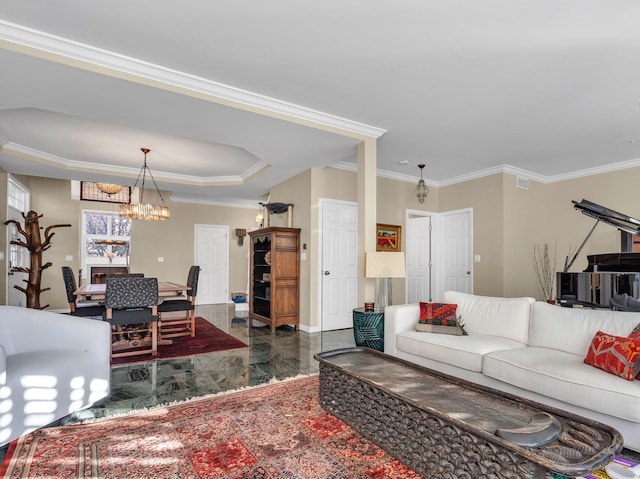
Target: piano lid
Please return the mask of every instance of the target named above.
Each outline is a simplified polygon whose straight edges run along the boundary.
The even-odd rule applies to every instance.
[[[620,230],[633,234],[640,234],[640,220],[623,214],[584,199],[580,202],[572,201],[575,209],[579,210],[584,214],[617,228]]]
[[[573,264],[597,225],[601,222],[605,223],[627,233],[636,234],[640,235],[640,220],[605,207],[584,199],[580,202],[572,201],[574,208],[586,215],[596,219],[596,222],[580,246],[571,260],[565,259],[565,266],[562,272],[566,273]]]

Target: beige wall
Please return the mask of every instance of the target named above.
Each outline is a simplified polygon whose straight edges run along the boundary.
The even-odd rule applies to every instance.
[[[440,188],[440,212],[452,211],[469,208],[473,208],[473,253],[480,256],[480,263],[474,263],[474,293],[484,295],[500,295],[503,287],[504,266],[503,247],[504,242],[503,223],[503,193],[502,174],[490,176]]]
[[[565,256],[574,253],[595,222],[574,209],[571,200],[587,199],[632,216],[640,217],[640,204],[635,199],[636,187],[640,179],[640,167],[548,184],[530,181],[528,190],[516,188],[516,177],[509,174],[499,174],[440,188],[431,188],[427,201],[421,206],[415,199],[414,186],[407,182],[378,177],[377,190],[378,222],[405,226],[406,210],[441,212],[473,207],[474,254],[481,256],[481,261],[474,264],[474,293],[483,295],[532,296],[542,299],[535,277],[532,261],[534,244],[548,243],[557,247],[557,270],[562,269]],[[254,229],[256,210],[169,202],[173,216],[167,223],[134,222],[131,269],[171,281],[184,281],[188,267],[194,260],[194,224],[229,225],[230,291],[245,291],[247,283],[248,237],[240,247],[234,234],[235,228]],[[293,226],[301,229],[301,244],[307,244],[307,259],[301,262],[301,324],[313,328],[317,327],[319,268],[318,203],[321,198],[357,202],[356,173],[332,168],[308,170],[274,188],[270,201],[294,203]],[[32,189],[32,208],[43,215],[40,224],[72,223],[72,228],[58,228],[44,259],[54,264],[44,272],[43,287],[53,288],[42,295],[42,303],[56,309],[67,306],[59,267],[69,264],[76,272],[79,267],[80,233],[78,228],[82,209],[114,209],[110,204],[70,200],[70,183],[66,181],[19,176],[19,180]],[[620,232],[606,225],[599,225],[574,264],[572,271],[584,270],[588,254],[620,251]],[[404,302],[404,281],[394,279],[394,303]],[[272,216],[272,226],[286,226],[286,214]],[[0,181],[0,195],[6,199],[6,181]],[[157,256],[165,257],[165,263],[157,263]],[[65,255],[73,255],[74,261],[65,261]]]
[[[543,299],[541,291],[537,284],[533,264],[533,245],[548,243],[552,251],[556,251],[557,270],[561,272],[567,256],[572,257],[596,221],[573,208],[572,200],[579,201],[586,199],[631,216],[640,217],[640,205],[635,199],[635,192],[640,179],[640,167],[548,184],[530,181],[528,190],[515,189],[516,176],[505,175],[505,209],[504,284],[502,294],[509,296],[534,296],[539,299]],[[571,271],[583,271],[587,265],[587,255],[620,251],[620,233],[616,228],[600,223],[572,266]]]

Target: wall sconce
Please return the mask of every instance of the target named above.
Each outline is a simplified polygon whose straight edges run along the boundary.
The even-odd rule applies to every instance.
[[[246,229],[235,229],[235,234],[238,239],[238,245],[241,246],[243,245],[243,240],[245,235],[247,234]]]

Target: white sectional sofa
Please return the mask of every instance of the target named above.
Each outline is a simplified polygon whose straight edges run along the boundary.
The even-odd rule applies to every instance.
[[[536,301],[532,298],[499,298],[478,296],[455,292],[445,292],[444,302],[458,305],[457,312],[461,319],[468,336],[458,336],[415,331],[420,314],[419,304],[396,305],[388,307],[385,312],[385,353],[461,378],[501,390],[582,415],[615,427],[622,433],[627,447],[640,452],[640,380],[629,381],[582,362],[598,329],[615,336],[627,336],[640,321],[640,313],[574,308],[565,308]]]
[[[110,386],[110,326],[107,322],[20,307],[0,306],[0,448],[21,435],[47,425],[108,395]]]

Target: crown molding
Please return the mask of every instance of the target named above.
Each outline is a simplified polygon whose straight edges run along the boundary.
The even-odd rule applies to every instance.
[[[376,169],[376,176],[410,183],[417,183],[420,178],[415,176],[398,173],[386,170]],[[340,169],[357,173],[358,169],[356,163],[345,161],[340,161],[330,165],[330,167]],[[440,183],[436,181],[424,178],[426,184],[431,187],[439,187]]]
[[[386,133],[385,129],[358,122],[220,83],[148,62],[16,24],[0,20],[0,47],[9,50],[95,72],[187,95],[303,125],[358,139],[377,138]]]
[[[187,195],[171,194],[170,199],[174,202],[194,204],[200,204],[214,206],[229,207],[233,207],[246,209],[257,210],[258,206],[258,202],[256,200],[248,199],[232,199],[224,200],[212,199],[204,197],[196,197]]]
[[[640,167],[640,159],[634,159],[610,164],[598,167],[589,168],[568,173],[553,176],[548,179],[548,183],[563,181],[613,172],[619,171],[631,168]]]
[[[498,174],[510,174],[525,179],[536,181],[544,184],[548,184],[602,174],[636,167],[640,167],[640,159],[635,159],[598,167],[590,168],[562,174],[549,176],[543,175],[524,169],[505,164],[442,180],[432,180],[425,178],[425,183],[429,186],[437,187],[438,188],[466,182]],[[376,170],[376,176],[413,183],[418,181],[420,177],[392,172],[384,170]],[[341,161],[330,165],[332,167],[348,171],[357,172],[357,164],[345,161]]]
[[[114,165],[90,163],[68,159],[19,144],[8,142],[0,147],[3,152],[31,160],[63,170],[75,171],[121,177],[136,178],[140,172],[140,168],[119,167],[114,171]],[[232,186],[245,184],[247,180],[260,174],[272,166],[263,161],[259,161],[239,175],[201,177],[160,171],[154,171],[153,175],[156,180],[162,180],[189,185],[200,186]]]

